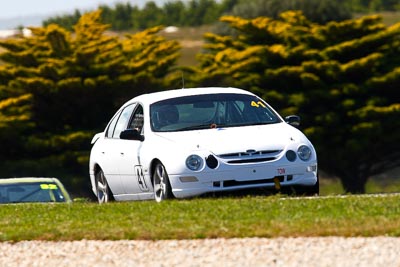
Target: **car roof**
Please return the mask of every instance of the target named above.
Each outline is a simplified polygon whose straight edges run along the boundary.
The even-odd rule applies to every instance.
[[[4,184],[23,183],[32,183],[36,182],[51,183],[58,182],[60,181],[56,178],[40,177],[22,177],[20,178],[1,178],[0,180],[0,184]]]
[[[229,93],[246,94],[253,95],[252,93],[245,90],[236,88],[228,87],[204,87],[202,88],[190,88],[176,89],[157,92],[146,94],[140,95],[128,101],[125,105],[135,102],[141,102],[149,104],[160,101],[166,99],[174,98],[178,97],[196,95],[212,94],[221,93]]]

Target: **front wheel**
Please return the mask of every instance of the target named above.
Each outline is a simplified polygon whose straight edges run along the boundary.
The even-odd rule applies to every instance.
[[[99,170],[96,174],[96,183],[97,193],[97,197],[99,204],[106,203],[112,200],[113,200],[113,195],[112,197],[111,191],[106,180],[106,178],[102,170]]]
[[[168,175],[166,171],[164,166],[160,163],[156,163],[155,169],[153,173],[154,196],[154,197],[157,202],[160,202],[169,198],[173,197],[169,180]]]

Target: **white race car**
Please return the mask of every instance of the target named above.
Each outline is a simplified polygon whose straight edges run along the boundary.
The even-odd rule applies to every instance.
[[[275,190],[288,190],[297,194],[315,195],[319,193],[319,181],[317,173],[317,156],[313,146],[303,133],[294,127],[298,125],[300,120],[298,116],[288,116],[285,120],[264,101],[252,93],[241,89],[212,87],[206,88],[180,89],[141,95],[130,100],[119,109],[108,124],[104,132],[96,134],[93,139],[89,168],[92,189],[99,202],[154,199],[158,202],[172,197],[181,198],[192,197],[208,193],[263,188]]]

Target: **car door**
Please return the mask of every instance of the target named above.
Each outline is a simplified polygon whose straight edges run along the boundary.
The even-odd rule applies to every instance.
[[[114,118],[111,122],[105,134],[105,138],[102,142],[101,150],[100,152],[103,158],[101,164],[101,166],[106,177],[111,190],[114,195],[118,195],[125,194],[125,189],[121,177],[121,159],[123,159],[123,152],[124,140],[120,139],[120,134],[127,126],[130,120],[133,111],[136,105],[133,104],[126,107],[118,114]]]
[[[117,160],[116,154],[113,150],[114,144],[116,141],[113,137],[113,133],[117,122],[121,114],[121,111],[118,111],[111,120],[107,127],[105,131],[104,137],[99,139],[96,144],[94,153],[92,149],[92,153],[97,154],[97,162],[102,170],[113,193],[116,194],[120,194],[122,189],[121,184],[118,168],[114,162]]]
[[[140,160],[140,150],[142,146],[142,142],[138,140],[121,140],[123,145],[120,148],[120,155],[121,157],[119,167],[120,165],[120,172],[122,183],[124,187],[126,194],[139,194],[149,192],[149,187],[148,182],[145,181],[143,173],[143,169]],[[143,108],[139,103],[135,109],[133,113],[129,124],[127,129],[135,129],[143,135],[143,127],[144,119]]]

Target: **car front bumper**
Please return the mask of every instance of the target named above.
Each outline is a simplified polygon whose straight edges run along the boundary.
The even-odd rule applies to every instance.
[[[283,187],[299,186],[308,187],[314,186],[318,182],[317,171],[317,162],[308,162],[310,163],[295,166],[291,165],[283,166],[250,166],[227,169],[219,171],[217,170],[176,174],[169,175],[171,185],[174,196],[178,198],[193,197],[207,193],[240,190],[255,188],[264,188],[279,189]]]

